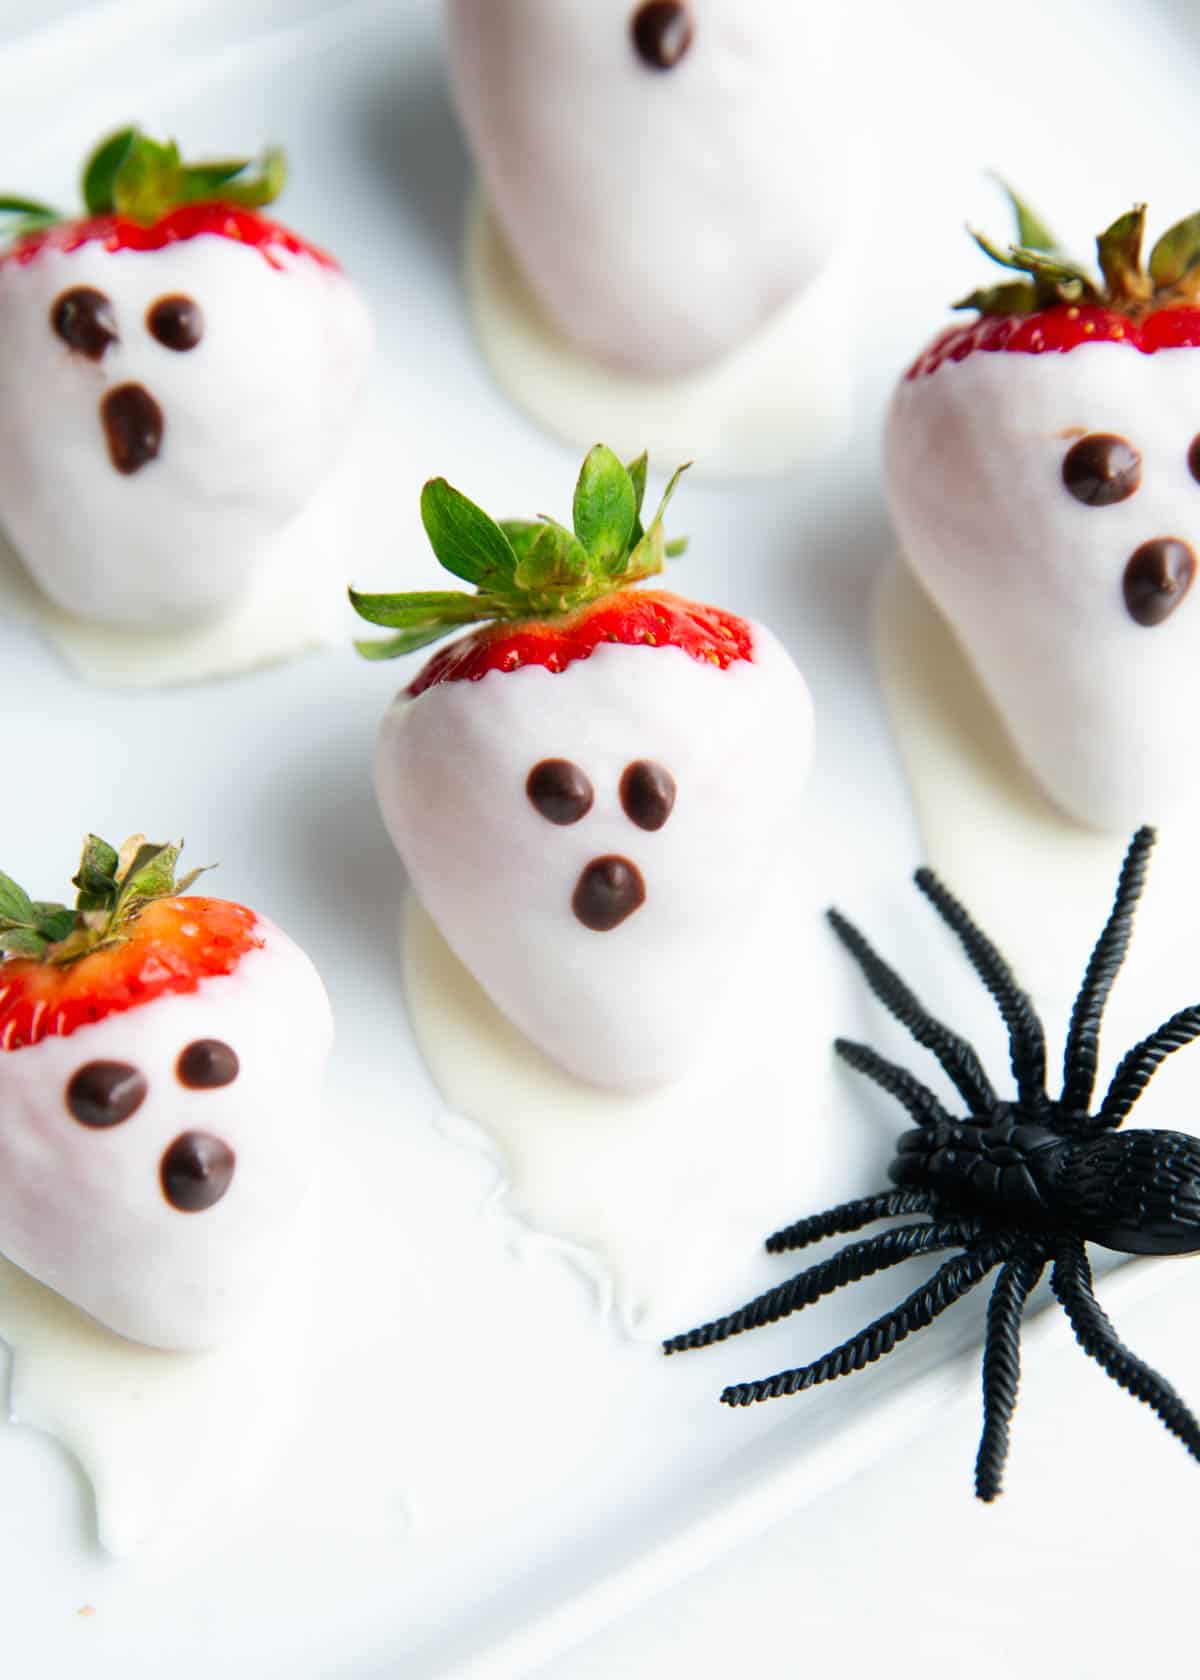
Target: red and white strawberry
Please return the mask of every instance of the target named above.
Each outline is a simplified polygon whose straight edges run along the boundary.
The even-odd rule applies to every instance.
[[[178,847],[131,839],[119,852],[91,835],[76,880],[76,907],[36,901],[0,874],[0,1253],[122,1336],[164,1349],[201,1349],[229,1336],[269,1282],[318,1163],[319,1078],[332,1040],[329,1002],[310,959],[269,920],[236,903],[185,894],[195,875],[175,881]]]
[[[567,340],[604,366],[650,377],[680,376],[730,352],[815,279],[827,265],[840,231],[846,149],[837,52],[838,8],[780,0],[645,0],[597,0],[566,6],[559,0],[449,0],[447,11],[451,72],[457,104],[488,198],[519,268],[548,317]],[[666,252],[678,254],[681,267],[668,273]]]
[[[1031,772],[1051,799],[1084,825],[1114,830],[1161,817],[1200,794],[1194,763],[1194,720],[1200,705],[1200,591],[1192,591],[1200,545],[1200,217],[1190,217],[1162,236],[1142,268],[1143,205],[1121,217],[1098,239],[1099,280],[1062,256],[1040,221],[1016,198],[1019,243],[1001,252],[976,234],[983,251],[1022,277],[964,299],[977,318],[944,332],[912,365],[894,394],[885,430],[888,499],[907,560],[957,633]]]
[[[26,199],[0,199],[11,221],[7,248],[0,250],[0,521],[37,583],[59,606],[88,619],[135,627],[186,624],[219,615],[249,590],[271,553],[330,471],[347,436],[365,370],[370,324],[357,294],[331,256],[257,212],[283,188],[283,155],[268,151],[257,173],[244,159],[186,165],[173,142],[161,146],[132,128],[102,142],[83,171],[84,217],[67,217]]]
[[[368,658],[402,655],[473,623],[484,624],[433,657],[386,713],[376,754],[376,784],[381,810],[417,892],[451,946],[504,1013],[551,1058],[585,1081],[624,1091],[666,1084],[684,1073],[712,1039],[792,856],[813,740],[809,690],[786,652],[766,628],[716,608],[637,585],[663,569],[662,515],[678,473],[653,520],[642,526],[645,456],[625,468],[610,450],[596,445],[584,461],[574,497],[574,530],[547,519],[496,523],[442,479],[422,490],[422,519],[439,562],[476,591],[351,597],[361,616],[398,632],[389,641],[358,644]]]

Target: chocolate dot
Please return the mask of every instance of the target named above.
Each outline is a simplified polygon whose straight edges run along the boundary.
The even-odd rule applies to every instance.
[[[646,895],[643,877],[635,864],[619,856],[604,856],[591,861],[581,874],[572,898],[572,905],[575,915],[582,924],[593,931],[611,931],[643,904]]]
[[[224,1042],[213,1039],[196,1040],[187,1046],[179,1056],[176,1068],[177,1076],[182,1084],[192,1089],[209,1089],[228,1085],[237,1078],[240,1064],[236,1052]]]
[[[161,298],[151,305],[146,316],[147,327],[152,336],[166,348],[181,352],[193,349],[202,339],[204,328],[204,316],[199,304],[185,294],[173,294]]]
[[[73,1075],[66,1089],[66,1108],[79,1123],[90,1128],[104,1128],[116,1125],[130,1118],[141,1105],[147,1095],[148,1085],[145,1076],[134,1066],[121,1062],[97,1060],[84,1065]]]
[[[690,8],[680,0],[649,0],[635,11],[631,19],[630,26],[634,47],[644,63],[657,70],[669,70],[679,63],[692,44],[694,29]]]
[[[526,784],[527,796],[537,811],[549,822],[562,826],[570,825],[582,819],[593,808],[594,792],[591,781],[579,767],[569,761],[561,759],[548,759],[540,762],[530,771]]]
[[[1189,469],[1195,480],[1200,481],[1200,433],[1193,440],[1189,448],[1187,460]]]
[[[1161,538],[1144,543],[1132,555],[1125,569],[1123,584],[1124,599],[1131,617],[1140,625],[1150,627],[1160,624],[1178,607],[1192,584],[1196,568],[1196,555],[1188,544],[1173,538]]]
[[[100,411],[111,461],[116,470],[123,475],[131,475],[156,458],[160,451],[164,426],[163,414],[157,402],[142,385],[130,383],[119,386],[108,392],[101,402]]]
[[[225,1194],[232,1180],[236,1158],[232,1149],[221,1139],[201,1132],[187,1132],[178,1137],[162,1156],[160,1179],[166,1200],[179,1211],[203,1211],[215,1205]]]
[[[1138,489],[1141,477],[1141,456],[1124,438],[1111,434],[1089,434],[1075,443],[1065,456],[1062,465],[1062,480],[1069,493],[1083,504],[1095,507],[1109,506],[1127,499]]]
[[[116,342],[118,338],[111,302],[104,293],[89,287],[77,287],[60,294],[51,307],[50,320],[52,330],[71,349],[94,361],[99,361],[111,344]]]
[[[672,811],[676,796],[676,785],[672,774],[662,766],[652,761],[635,761],[628,766],[622,775],[619,787],[621,804],[630,820],[643,830],[656,831],[664,825]]]

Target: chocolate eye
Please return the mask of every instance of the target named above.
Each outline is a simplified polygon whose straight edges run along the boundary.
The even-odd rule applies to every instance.
[[[196,1040],[187,1046],[179,1056],[176,1066],[177,1077],[184,1086],[194,1089],[210,1089],[229,1085],[237,1078],[240,1064],[236,1052],[224,1042],[213,1039]]]
[[[1101,507],[1112,505],[1131,497],[1140,485],[1142,463],[1140,453],[1123,438],[1113,434],[1090,434],[1077,441],[1065,456],[1062,466],[1062,481],[1071,495],[1086,506]]]
[[[90,1128],[108,1128],[129,1119],[142,1104],[148,1092],[147,1079],[135,1066],[119,1062],[98,1060],[84,1065],[72,1076],[65,1093],[66,1107],[75,1120]]]
[[[646,65],[657,70],[669,70],[677,65],[691,46],[694,35],[694,25],[689,6],[678,0],[649,0],[633,13],[630,22],[630,30],[635,50]]]
[[[174,294],[162,297],[151,305],[146,316],[147,328],[155,339],[166,348],[181,352],[191,350],[201,341],[204,329],[204,317],[200,306],[191,298],[182,294]]]
[[[622,775],[619,787],[621,803],[627,815],[634,824],[647,831],[656,831],[664,825],[671,813],[676,797],[676,784],[671,773],[662,766],[652,761],[635,761],[628,766]]]
[[[163,1154],[160,1167],[160,1179],[165,1199],[179,1211],[203,1211],[215,1205],[227,1192],[233,1177],[236,1161],[235,1152],[222,1140],[206,1133],[188,1132],[178,1137]]]
[[[1162,623],[1179,606],[1192,584],[1196,569],[1196,557],[1191,547],[1178,539],[1158,538],[1143,544],[1132,555],[1126,566],[1123,581],[1123,592],[1127,609],[1135,622],[1145,627],[1153,627]]]
[[[592,809],[594,794],[592,783],[583,771],[569,760],[548,759],[538,763],[530,772],[526,784],[527,796],[537,811],[549,822],[562,826],[570,825],[582,819]]]
[[[49,320],[53,331],[69,348],[94,361],[99,361],[118,337],[111,301],[104,293],[89,287],[76,287],[60,294],[51,307]]]
[[[1189,448],[1187,459],[1189,469],[1194,479],[1200,482],[1200,433],[1193,440]]]

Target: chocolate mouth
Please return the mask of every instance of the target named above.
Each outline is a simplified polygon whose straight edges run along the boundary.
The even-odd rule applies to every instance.
[[[100,404],[100,417],[113,467],[123,475],[133,475],[160,454],[164,430],[164,417],[159,404],[143,385],[127,382],[107,392]]]
[[[646,895],[644,880],[636,865],[627,859],[613,854],[593,859],[581,873],[572,898],[572,907],[576,916],[584,926],[594,931],[610,931],[621,924],[644,903]]]

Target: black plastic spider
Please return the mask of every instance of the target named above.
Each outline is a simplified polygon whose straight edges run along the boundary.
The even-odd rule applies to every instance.
[[[1200,1138],[1160,1129],[1116,1133],[1163,1059],[1200,1035],[1200,1005],[1182,1009],[1125,1055],[1097,1112],[1091,1113],[1102,1012],[1126,952],[1155,834],[1144,827],[1134,836],[1123,862],[1112,911],[1091,956],[1070,1020],[1061,1097],[1047,1096],[1045,1035],[1041,1022],[1003,957],[931,871],[919,869],[914,881],[956,936],[998,1006],[1008,1030],[1016,1100],[999,1098],[972,1047],[931,1015],[853,926],[832,909],[828,919],[876,995],[922,1046],[932,1051],[968,1106],[968,1118],[957,1121],[915,1076],[863,1044],[837,1039],[837,1054],[902,1102],[918,1128],[902,1135],[888,1173],[896,1187],[793,1223],[767,1239],[767,1251],[780,1254],[896,1215],[931,1216],[846,1246],[734,1312],[663,1343],[667,1354],[698,1347],[774,1322],[837,1289],[921,1254],[961,1249],[898,1306],[811,1364],[725,1389],[722,1402],[737,1406],[788,1395],[861,1369],[931,1322],[999,1266],[988,1310],[982,1370],[984,1422],[974,1475],[977,1496],[991,1502],[1001,1486],[1018,1386],[1020,1322],[1024,1304],[1048,1263],[1051,1286],[1084,1350],[1124,1389],[1149,1405],[1195,1457],[1200,1458],[1200,1424],[1167,1382],[1124,1347],[1095,1297],[1085,1242],[1139,1255],[1200,1252]]]

